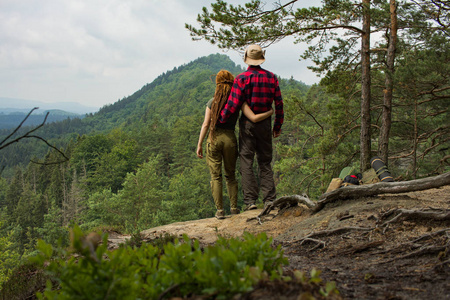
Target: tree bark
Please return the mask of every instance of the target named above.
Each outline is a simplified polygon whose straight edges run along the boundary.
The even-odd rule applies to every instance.
[[[361,46],[361,66],[362,70],[361,95],[361,121],[360,144],[360,168],[362,172],[370,168],[371,144],[371,140],[370,127],[371,123],[370,110],[371,86],[370,63],[370,0],[362,0],[363,8],[363,32],[361,37],[362,41]]]
[[[419,140],[418,137],[418,102],[416,96],[414,99],[414,123],[413,150],[413,164],[412,175],[414,179],[416,179],[417,169],[417,152]]]
[[[437,176],[408,181],[398,182],[392,182],[378,183],[366,185],[358,185],[343,187],[328,193],[322,195],[313,209],[313,212],[317,212],[324,208],[325,205],[339,200],[344,200],[378,195],[387,193],[392,194],[411,192],[441,187],[441,186],[450,185],[450,172],[448,172]]]
[[[397,19],[397,7],[396,0],[390,0],[390,15],[391,19],[390,30],[386,59],[385,88],[383,92],[384,96],[383,100],[382,121],[379,142],[379,155],[385,163],[388,166],[389,142],[389,137],[391,126],[391,112],[392,108],[393,86],[393,80],[395,55],[397,42],[397,32],[398,28]]]

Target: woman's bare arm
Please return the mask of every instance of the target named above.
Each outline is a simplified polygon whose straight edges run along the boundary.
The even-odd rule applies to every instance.
[[[200,133],[198,142],[197,149],[196,153],[199,158],[203,158],[203,150],[202,146],[204,138],[205,138],[209,128],[211,119],[211,109],[207,107],[206,107],[204,120],[202,125]]]
[[[241,108],[244,114],[248,119],[254,123],[260,122],[261,121],[269,117],[273,114],[273,110],[271,107],[269,111],[263,113],[257,114],[254,113],[245,101]]]

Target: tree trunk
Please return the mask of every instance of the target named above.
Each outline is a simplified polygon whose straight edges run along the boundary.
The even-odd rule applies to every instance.
[[[379,142],[379,155],[387,166],[388,164],[388,157],[389,135],[391,127],[391,112],[392,108],[393,86],[393,80],[395,56],[397,41],[397,32],[398,28],[397,21],[397,9],[396,0],[390,0],[390,11],[391,21],[389,41],[386,58],[386,62],[385,85],[383,102],[382,121]]]
[[[360,144],[360,168],[362,172],[370,168],[371,144],[371,140],[370,127],[371,123],[370,110],[371,86],[370,63],[370,0],[363,0],[363,30],[361,48],[361,61],[362,73],[361,92],[362,90],[361,99],[361,121]]]
[[[413,151],[413,164],[412,175],[414,179],[416,179],[417,169],[417,150],[419,141],[418,138],[418,102],[416,97],[414,100],[414,122]]]
[[[399,182],[386,182],[364,185],[358,185],[343,187],[328,193],[322,195],[319,199],[313,211],[316,212],[320,211],[326,204],[340,200],[344,200],[356,198],[360,198],[382,194],[387,194],[385,193],[393,194],[411,192],[441,187],[441,186],[450,185],[450,172],[448,172],[437,176],[409,181]]]

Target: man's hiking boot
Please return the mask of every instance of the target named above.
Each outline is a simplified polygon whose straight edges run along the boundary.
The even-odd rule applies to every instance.
[[[250,204],[246,206],[244,210],[245,211],[247,211],[257,209],[257,206],[254,204]]]
[[[231,208],[231,215],[236,215],[240,213],[238,212],[240,212],[238,208]]]
[[[219,219],[225,219],[225,215],[224,210],[217,210],[216,214],[215,215],[216,218]]]

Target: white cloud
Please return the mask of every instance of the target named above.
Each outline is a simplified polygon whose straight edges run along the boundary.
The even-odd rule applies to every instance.
[[[161,73],[205,55],[221,52],[218,48],[204,41],[193,42],[184,26],[185,23],[196,25],[196,18],[203,6],[210,6],[205,1],[170,0],[166,1],[148,0],[92,0],[88,1],[64,0],[1,0],[0,5],[0,97],[31,99],[49,102],[71,101],[93,106],[102,106],[129,95],[156,78]],[[277,74],[287,78],[291,76],[306,83],[311,84],[318,81],[314,75],[306,69],[306,65],[298,61],[302,49],[291,41],[283,41],[267,49],[267,60],[264,66]],[[236,63],[243,65],[240,54],[234,51],[226,52]]]

